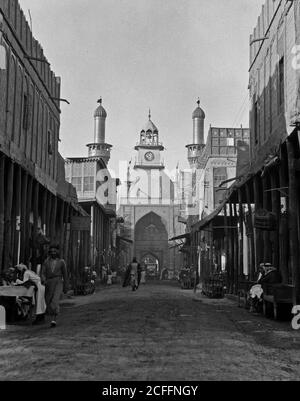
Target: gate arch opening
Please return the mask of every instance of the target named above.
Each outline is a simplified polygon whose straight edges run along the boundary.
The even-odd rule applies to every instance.
[[[138,260],[145,264],[153,274],[153,270],[155,270],[155,275],[159,277],[161,271],[169,265],[168,238],[168,232],[160,216],[153,212],[150,212],[141,218],[135,225],[135,255],[137,256]]]

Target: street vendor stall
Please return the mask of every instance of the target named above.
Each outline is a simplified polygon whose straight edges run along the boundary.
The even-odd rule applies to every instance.
[[[31,286],[27,288],[23,286],[0,286],[0,304],[6,308],[13,303],[11,301],[16,305],[17,304],[22,305],[24,312],[26,316],[30,323],[32,322],[33,318],[35,303],[35,287]]]

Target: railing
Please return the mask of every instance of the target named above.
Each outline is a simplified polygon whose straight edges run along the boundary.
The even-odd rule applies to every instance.
[[[163,143],[161,142],[147,142],[149,143],[140,141],[136,143],[136,146],[151,146],[149,147],[154,146],[163,146]]]
[[[153,164],[150,162],[147,163],[142,161],[140,162],[136,161],[135,163],[135,167],[141,166],[146,167],[164,167],[164,163],[162,162],[157,163]]]

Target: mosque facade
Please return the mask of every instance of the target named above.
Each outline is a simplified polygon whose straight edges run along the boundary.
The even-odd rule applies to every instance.
[[[132,257],[136,256],[139,261],[147,267],[148,276],[161,276],[162,272],[168,271],[170,277],[183,265],[183,256],[178,247],[168,240],[185,232],[185,225],[179,222],[180,208],[180,203],[177,198],[176,183],[176,177],[170,177],[166,172],[163,156],[165,148],[159,137],[159,130],[151,119],[151,113],[149,112],[148,120],[140,133],[138,142],[135,147],[137,154],[135,162],[128,162],[126,188],[120,199],[120,207],[118,213],[124,220],[121,236],[132,242],[124,252],[123,259],[124,264],[128,263]]]

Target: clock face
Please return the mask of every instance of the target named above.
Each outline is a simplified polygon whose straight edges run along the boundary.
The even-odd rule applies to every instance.
[[[154,159],[154,154],[151,152],[147,152],[145,155],[145,159],[148,161],[153,161]]]

